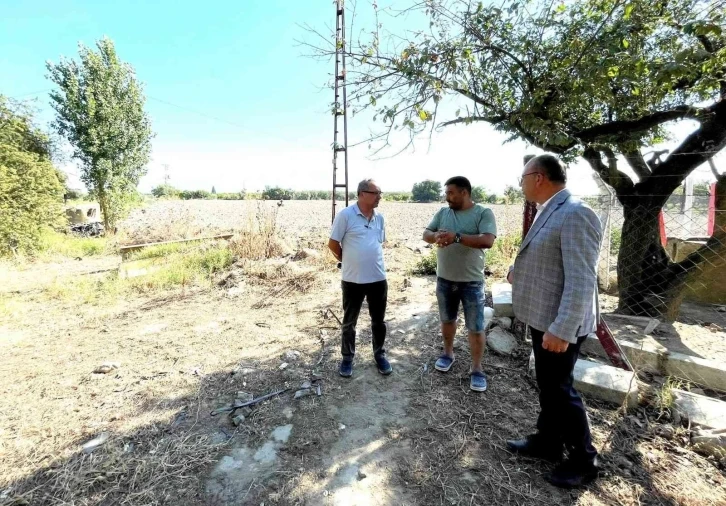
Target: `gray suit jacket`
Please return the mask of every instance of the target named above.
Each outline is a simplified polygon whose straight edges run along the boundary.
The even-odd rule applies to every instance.
[[[595,213],[566,189],[555,196],[547,205],[523,240],[513,267],[513,309],[516,317],[521,321],[540,331],[547,331],[571,343],[575,343],[578,337],[593,332],[599,320],[599,305],[597,295],[597,263],[602,235],[601,223]]]

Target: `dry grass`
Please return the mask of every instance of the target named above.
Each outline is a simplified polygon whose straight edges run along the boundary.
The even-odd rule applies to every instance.
[[[187,433],[166,435],[160,438],[152,431],[148,433],[136,433],[131,437],[110,441],[102,448],[89,455],[81,453],[57,466],[52,465],[25,483],[30,489],[10,504],[47,505],[75,505],[80,496],[89,504],[129,505],[171,503],[181,504],[185,501],[194,499],[193,491],[185,487],[189,476],[202,472],[213,460],[221,445],[211,443],[208,435]]]
[[[322,320],[322,310],[340,302],[334,261],[326,248],[326,225],[289,235],[277,223],[288,204],[279,210],[258,207],[238,225],[239,234],[228,248],[196,246],[190,250],[160,251],[167,259],[201,254],[193,269],[203,274],[196,283],[165,283],[114,292],[112,282],[89,278],[87,288],[71,285],[63,293],[29,294],[0,300],[0,332],[10,328],[14,338],[0,342],[4,357],[0,371],[0,503],[48,506],[139,504],[203,505],[203,485],[211,466],[229,446],[254,445],[268,438],[270,428],[291,422],[282,413],[283,407],[296,406],[295,431],[274,478],[256,485],[251,496],[276,504],[292,504],[321,482],[320,469],[297,471],[310,455],[329,455],[338,425],[327,410],[338,397],[340,407],[368,402],[364,396],[352,400],[336,389],[335,361],[320,350],[333,350],[338,336],[321,337],[320,328],[336,325],[332,319]],[[399,427],[387,427],[386,444],[407,449],[406,457],[385,463],[391,470],[392,482],[418,496],[417,504],[621,504],[714,505],[726,503],[725,478],[715,464],[690,451],[687,433],[682,429],[669,441],[651,429],[668,420],[668,410],[647,407],[628,414],[591,401],[590,414],[596,446],[601,449],[607,474],[593,487],[570,495],[544,485],[541,463],[514,458],[504,450],[504,440],[527,432],[535,425],[537,394],[525,372],[527,352],[523,349],[513,357],[485,356],[485,369],[491,380],[488,394],[474,397],[468,390],[466,343],[456,350],[462,358],[447,376],[431,371],[431,359],[441,350],[436,320],[409,339],[391,335],[415,362],[429,367],[393,377],[410,403]],[[315,368],[330,373],[323,398],[290,405],[290,397],[274,399],[257,407],[242,427],[234,428],[227,417],[209,418],[209,410],[232,401],[238,389],[263,395],[284,385],[294,387]],[[391,305],[411,303],[413,288],[404,288],[405,265],[420,257],[405,247],[388,248]],[[90,455],[82,454],[79,446],[102,432],[111,433],[111,440]],[[299,361],[279,370],[282,355],[293,348],[303,352]],[[91,372],[105,361],[120,362],[118,370],[103,376]],[[295,261],[292,252],[308,247],[319,254]],[[517,245],[502,240],[502,266]],[[283,235],[295,249],[288,252],[278,236]],[[89,303],[79,303],[78,293],[88,293]],[[255,371],[247,375],[230,374],[243,368]],[[106,299],[92,301],[100,289]],[[386,406],[398,414],[399,405]],[[286,495],[296,488],[301,495]]]

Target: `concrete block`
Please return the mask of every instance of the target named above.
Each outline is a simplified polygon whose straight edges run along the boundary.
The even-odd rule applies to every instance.
[[[634,372],[627,371],[607,365],[581,359],[576,362],[574,370],[575,387],[578,391],[596,398],[620,405],[624,404],[628,407],[636,407],[638,402],[638,387]]]
[[[678,377],[707,387],[715,390],[726,391],[726,364],[680,353],[672,352],[661,346],[633,342],[618,338],[618,342],[634,368],[660,374]],[[581,350],[586,353],[602,357],[607,357],[596,335],[592,334],[583,342]]]
[[[508,283],[498,283],[493,285],[492,286],[492,295],[494,310],[496,317],[514,317],[512,306],[512,286]]]
[[[719,429],[726,428],[726,402],[704,396],[681,390],[673,389],[672,392],[674,396],[674,404],[677,410],[681,413],[687,415],[691,423],[697,424],[706,428],[715,429]]]
[[[668,351],[664,348],[657,348],[648,344],[637,343],[621,339],[616,340],[634,368],[655,373],[663,374],[664,367],[662,363],[664,356]],[[608,357],[597,336],[593,333],[588,336],[581,346],[581,352],[600,357]]]
[[[680,353],[671,352],[663,362],[666,374],[677,377],[686,379],[715,390],[726,391],[726,364]]]
[[[575,388],[580,392],[591,397],[621,405],[626,404],[628,408],[637,406],[638,400],[638,386],[634,373],[610,366],[586,360],[580,359],[576,363],[573,373]],[[536,377],[534,353],[532,352],[529,359],[528,370],[531,377]]]

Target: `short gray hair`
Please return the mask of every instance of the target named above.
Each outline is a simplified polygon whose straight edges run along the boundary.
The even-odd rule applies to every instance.
[[[370,179],[365,179],[359,182],[357,189],[357,195],[358,195],[363,191],[369,190],[370,186],[370,183],[375,182],[373,179],[369,178]]]

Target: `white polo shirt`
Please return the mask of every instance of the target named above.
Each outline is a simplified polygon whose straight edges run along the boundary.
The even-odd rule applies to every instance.
[[[383,215],[374,210],[370,221],[360,210],[357,204],[353,204],[342,210],[335,218],[332,228],[330,238],[340,243],[343,251],[342,262],[342,281],[363,284],[381,281],[386,279],[382,245],[385,240],[385,227]]]

